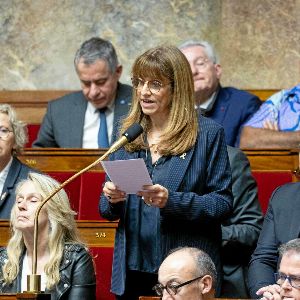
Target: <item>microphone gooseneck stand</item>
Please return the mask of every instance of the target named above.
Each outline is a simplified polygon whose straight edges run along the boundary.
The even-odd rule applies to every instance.
[[[27,293],[41,293],[41,275],[37,274],[37,253],[38,231],[38,217],[41,210],[44,205],[57,193],[69,183],[75,179],[80,175],[87,171],[98,164],[105,159],[112,153],[129,143],[136,139],[143,131],[142,125],[135,123],[128,128],[121,138],[117,141],[98,159],[86,167],[75,174],[65,181],[47,197],[46,197],[38,207],[35,213],[34,224],[34,238],[33,251],[32,270],[32,274],[27,276]]]

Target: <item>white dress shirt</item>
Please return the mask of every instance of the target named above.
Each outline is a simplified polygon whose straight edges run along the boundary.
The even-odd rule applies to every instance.
[[[0,173],[0,193],[1,191],[0,195],[0,197],[3,191],[4,184],[8,174],[10,167],[12,163],[13,158],[11,157],[10,161],[9,162],[6,166]]]
[[[93,106],[89,101],[86,109],[84,125],[83,134],[83,148],[99,148],[98,145],[98,133],[100,126],[100,117],[99,110]],[[107,109],[105,113],[106,115],[107,128],[108,132],[109,143],[111,144],[113,130],[114,108],[114,103],[107,107]]]

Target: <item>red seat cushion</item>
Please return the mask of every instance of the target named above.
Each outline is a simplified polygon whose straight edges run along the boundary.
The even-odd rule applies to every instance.
[[[87,172],[81,175],[81,185],[80,194],[79,211],[78,220],[97,220],[102,219],[99,213],[98,205],[100,197],[102,190],[102,185],[105,179],[105,173],[93,172]]]
[[[78,219],[79,211],[79,207],[80,189],[81,177],[79,176],[71,182],[64,187],[64,189],[68,195],[72,209],[78,213],[78,215],[74,218]],[[48,175],[55,179],[59,182],[62,183],[73,175],[74,175],[74,172],[64,172],[61,171],[57,172],[48,172]]]
[[[26,145],[25,144],[25,148],[31,148],[33,143],[37,138],[40,127],[40,124],[29,124],[27,125],[28,135],[28,141]]]
[[[267,209],[270,198],[273,192],[277,187],[282,185],[293,181],[293,176],[291,171],[253,171],[252,173],[254,177],[256,180],[258,188],[258,196],[261,207],[263,214],[265,214]]]
[[[112,264],[113,252],[113,248],[103,247],[100,248],[92,247],[90,251],[93,257],[95,266],[96,274],[96,280],[97,286],[96,293],[97,295],[96,300],[113,300],[115,299],[114,295],[110,291],[111,284]]]

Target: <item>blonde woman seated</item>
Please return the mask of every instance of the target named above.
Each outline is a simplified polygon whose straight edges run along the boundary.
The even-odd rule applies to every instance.
[[[49,200],[41,210],[39,217],[39,230],[37,256],[37,274],[41,274],[41,285],[42,289],[51,294],[51,299],[67,300],[76,299],[95,299],[96,282],[94,269],[92,259],[85,246],[79,238],[74,217],[75,213],[70,207],[68,197],[64,190],[61,190]],[[27,275],[31,274],[33,245],[34,223],[35,212],[41,201],[53,192],[60,184],[49,176],[36,173],[29,173],[28,179],[20,182],[16,189],[16,201],[12,209],[11,218],[12,235],[6,248],[0,248],[0,293],[12,293],[21,292],[27,289]]]

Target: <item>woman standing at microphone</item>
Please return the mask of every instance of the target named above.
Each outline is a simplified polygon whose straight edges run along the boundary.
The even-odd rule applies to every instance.
[[[51,300],[69,300],[84,299],[95,300],[96,282],[92,258],[78,235],[76,224],[74,217],[75,213],[70,206],[68,196],[64,190],[60,190],[41,209],[38,220],[39,224],[37,251],[37,274],[41,274],[41,290],[51,294]],[[29,173],[28,178],[18,184],[16,190],[16,200],[12,209],[11,220],[12,235],[6,248],[0,248],[0,293],[12,293],[27,291],[27,275],[31,275],[33,255],[34,225],[35,213],[41,202],[59,187],[59,183],[48,176],[36,173]]]
[[[152,287],[157,283],[157,271],[162,260],[171,249],[181,246],[197,247],[208,253],[215,263],[220,275],[221,269],[219,252],[221,243],[221,220],[229,214],[232,206],[231,183],[231,173],[226,148],[223,129],[214,122],[202,116],[198,118],[194,106],[194,90],[192,73],[188,62],[180,50],[173,46],[162,46],[148,50],[135,60],[132,70],[132,84],[135,90],[131,110],[123,123],[122,131],[137,121],[144,127],[144,134],[120,150],[111,155],[110,160],[124,160],[143,157],[154,185],[147,186],[136,195],[127,195],[108,180],[105,184],[100,202],[100,214],[109,221],[120,219],[116,234],[114,253],[112,281],[112,291],[118,299],[137,299],[141,295],[153,295]]]

